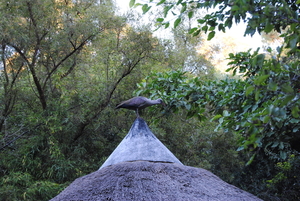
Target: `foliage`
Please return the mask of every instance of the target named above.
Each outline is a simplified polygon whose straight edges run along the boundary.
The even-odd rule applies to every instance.
[[[34,180],[30,174],[26,173],[19,172],[15,172],[3,177],[0,182],[1,186],[3,186],[0,191],[1,199],[2,200],[48,200],[52,198],[54,194],[55,195],[62,190],[63,185],[61,185],[47,181],[34,181]]]
[[[244,89],[247,99],[252,99],[256,108],[252,112],[253,125],[249,128],[254,136],[260,133],[264,133],[264,138],[260,139],[266,143],[265,151],[272,155],[269,151],[276,149],[279,154],[281,159],[285,159],[289,154],[284,151],[284,148],[290,145],[299,152],[298,148],[292,145],[298,140],[297,134],[299,131],[299,87],[299,62],[292,57],[290,58],[271,58],[268,60],[264,60],[264,55],[255,52],[251,59],[247,56],[239,58],[239,54],[231,64],[235,64],[234,71],[238,65],[241,72],[245,72],[246,79],[244,80],[247,82]],[[247,60],[253,63],[251,64],[247,64]]]
[[[145,27],[133,28],[128,26],[127,17],[114,16],[114,8],[109,0],[102,4],[97,1],[20,1],[0,2],[1,17],[0,52],[1,61],[0,84],[0,173],[1,177],[0,186],[1,198],[8,200],[49,200],[76,178],[93,171],[97,170],[121,140],[124,134],[123,130],[131,126],[126,118],[118,116],[112,109],[113,105],[131,95],[131,91],[135,89],[136,82],[140,80],[146,71],[146,67],[150,66],[149,61],[154,48],[160,46],[158,42]]]
[[[235,55],[230,55],[233,60],[230,64],[235,65],[230,69],[235,71],[238,65],[241,74],[244,71],[245,79],[230,79],[215,81],[200,81],[199,78],[190,78],[179,71],[164,73],[157,73],[150,76],[142,83],[139,84],[140,89],[137,93],[148,93],[153,97],[162,97],[168,104],[167,112],[169,111],[178,112],[179,108],[187,110],[186,117],[196,117],[201,121],[205,120],[208,112],[214,114],[213,121],[218,121],[217,129],[221,128],[228,132],[235,132],[239,137],[239,146],[238,151],[247,150],[252,154],[247,164],[250,165],[254,159],[256,155],[267,155],[265,160],[276,161],[282,161],[286,160],[288,155],[295,153],[299,153],[299,134],[299,88],[299,72],[298,61],[292,60],[284,61],[271,58],[268,60],[260,60],[265,57],[256,51],[252,55],[249,51]]]
[[[278,162],[276,165],[277,172],[273,178],[269,180],[267,180],[267,187],[268,187],[270,191],[274,192],[274,194],[278,194],[283,198],[289,198],[284,200],[295,200],[299,199],[299,196],[297,192],[299,192],[300,187],[299,180],[299,167],[299,161],[300,163],[299,157],[293,154],[289,156],[287,161],[283,162]]]
[[[248,52],[242,53],[238,53],[235,57],[232,53],[230,56],[235,59],[231,64],[236,64],[231,69],[235,72],[237,66],[239,67],[240,73],[244,72],[247,77],[243,80],[227,79],[228,80],[202,82],[197,78],[188,79],[183,72],[158,73],[150,76],[144,82],[138,85],[141,89],[137,93],[149,93],[153,97],[163,97],[168,104],[167,110],[173,110],[175,113],[180,107],[188,110],[187,117],[197,116],[201,120],[205,119],[204,113],[207,105],[211,108],[210,112],[214,111],[215,116],[213,120],[219,120],[219,127],[229,130],[233,130],[242,136],[240,140],[241,146],[239,150],[245,149],[255,150],[263,148],[266,153],[275,159],[285,159],[289,153],[290,148],[297,150],[298,148],[294,145],[298,140],[299,124],[299,96],[298,92],[299,80],[299,70],[297,64],[298,61],[291,61],[287,64],[272,58],[269,61],[263,62],[264,55],[260,54],[256,51],[253,55]]]
[[[204,38],[203,36],[199,35],[195,37],[187,33],[189,25],[179,25],[176,29],[172,29],[172,36],[170,48],[173,54],[165,55],[169,57],[172,56],[172,60],[176,62],[168,64],[174,67],[171,69],[181,69],[185,71],[189,71],[195,75],[205,74],[213,76],[214,72],[214,67],[210,61],[203,55],[199,54],[199,47],[202,47]],[[178,67],[173,66],[177,64]]]
[[[299,90],[300,86],[299,79],[299,24],[299,1],[276,1],[270,0],[260,1],[160,1],[155,3],[151,1],[141,4],[131,0],[131,6],[141,6],[144,13],[151,9],[153,5],[164,8],[163,16],[157,19],[160,25],[168,28],[171,22],[168,14],[175,16],[174,27],[178,27],[188,15],[189,20],[196,18],[198,25],[190,29],[189,33],[195,36],[202,32],[208,33],[208,40],[212,39],[219,30],[225,32],[227,28],[231,28],[232,24],[242,22],[246,23],[245,35],[250,34],[275,31],[281,33],[280,37],[284,38],[284,45],[275,51],[270,48],[266,48],[267,52],[263,54],[258,49],[253,52],[251,50],[234,54],[229,53],[230,66],[227,71],[240,76],[240,78],[219,80],[203,81],[198,78],[178,77],[179,81],[173,82],[172,77],[179,72],[173,72],[169,74],[156,74],[139,86],[142,90],[138,93],[153,93],[153,96],[163,96],[168,102],[174,112],[180,108],[186,110],[187,117],[197,116],[195,117],[208,116],[204,113],[210,112],[215,116],[211,119],[218,122],[217,129],[221,128],[226,132],[233,132],[239,137],[237,150],[249,154],[249,159],[243,171],[247,176],[239,175],[235,177],[236,184],[268,200],[280,198],[285,199],[281,189],[298,189],[298,184],[296,180],[290,180],[286,178],[287,168],[285,168],[278,172],[278,168],[289,167],[294,170],[299,169],[298,162],[291,162],[288,156],[299,155],[299,133],[300,109]],[[201,9],[207,9],[207,15],[197,19],[193,13]],[[293,194],[288,198],[297,200],[300,195],[293,190]],[[277,181],[286,181],[281,188],[276,187]],[[160,80],[171,80],[166,88]],[[253,183],[252,188],[246,187],[249,183]],[[167,89],[174,88],[171,93]],[[265,190],[268,193],[262,194]],[[298,174],[296,170],[293,174]]]
[[[282,0],[278,1],[272,0],[257,1],[247,0],[242,1],[236,0],[228,0],[222,1],[218,0],[210,1],[188,1],[182,0],[172,1],[162,0],[155,3],[151,0],[144,4],[138,3],[134,0],[130,0],[130,6],[141,6],[144,13],[148,12],[154,4],[157,7],[163,7],[164,11],[162,17],[157,18],[157,21],[166,28],[170,26],[170,22],[167,14],[171,13],[177,18],[173,23],[175,28],[181,23],[183,23],[183,16],[188,16],[188,19],[192,19],[195,17],[194,13],[200,9],[204,9],[208,10],[208,14],[204,17],[197,19],[196,18],[198,26],[190,29],[189,33],[196,35],[203,31],[208,34],[208,40],[212,39],[215,35],[217,31],[221,31],[225,32],[227,28],[231,28],[233,24],[243,22],[247,24],[245,34],[253,35],[256,31],[260,33],[264,32],[268,33],[275,29],[279,33],[288,27],[290,28],[285,34],[285,42],[287,46],[292,52],[297,51],[297,44],[300,40],[299,35],[299,6],[300,2],[297,0],[288,1]],[[181,8],[177,10],[178,7]]]
[[[187,112],[186,110],[179,110],[175,113],[164,113],[164,115],[158,115],[159,112],[149,109],[142,115],[145,116],[152,131],[164,145],[168,147],[177,158],[186,165],[203,168],[211,171],[228,182],[233,182],[236,173],[244,166],[246,157],[242,156],[236,149],[237,145],[237,137],[233,132],[213,131],[216,126],[216,122],[205,121],[201,122],[196,118],[186,118]]]

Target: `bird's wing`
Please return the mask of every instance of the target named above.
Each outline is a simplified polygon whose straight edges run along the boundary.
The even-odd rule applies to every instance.
[[[115,107],[117,108],[115,109],[120,108],[135,109],[140,108],[140,107],[145,105],[147,101],[144,97],[135,97],[133,98],[132,98],[128,100],[122,102]]]
[[[144,106],[147,102],[147,100],[143,97],[137,97],[130,99],[131,100],[130,105],[134,106],[132,107],[136,107],[138,108]]]

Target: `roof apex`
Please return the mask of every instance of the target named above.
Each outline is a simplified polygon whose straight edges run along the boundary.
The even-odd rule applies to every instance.
[[[147,161],[166,162],[182,164],[173,154],[169,149],[162,144],[159,140],[151,131],[146,123],[142,118],[138,117],[134,122],[129,132],[117,147],[103,164],[100,169],[107,166],[116,164],[121,162],[132,161],[141,161],[139,160]]]

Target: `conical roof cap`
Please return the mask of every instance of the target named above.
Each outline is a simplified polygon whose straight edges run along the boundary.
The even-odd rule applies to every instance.
[[[117,147],[100,168],[100,169],[107,166],[116,164],[121,162],[136,161],[141,161],[139,160],[145,161],[166,162],[182,164],[173,154],[172,152],[168,150],[151,131],[146,123],[142,118],[138,117],[134,122],[129,132]]]

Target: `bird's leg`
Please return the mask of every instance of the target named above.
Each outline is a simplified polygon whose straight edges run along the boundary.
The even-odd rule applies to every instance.
[[[137,107],[136,112],[137,117],[139,117],[138,109]]]

